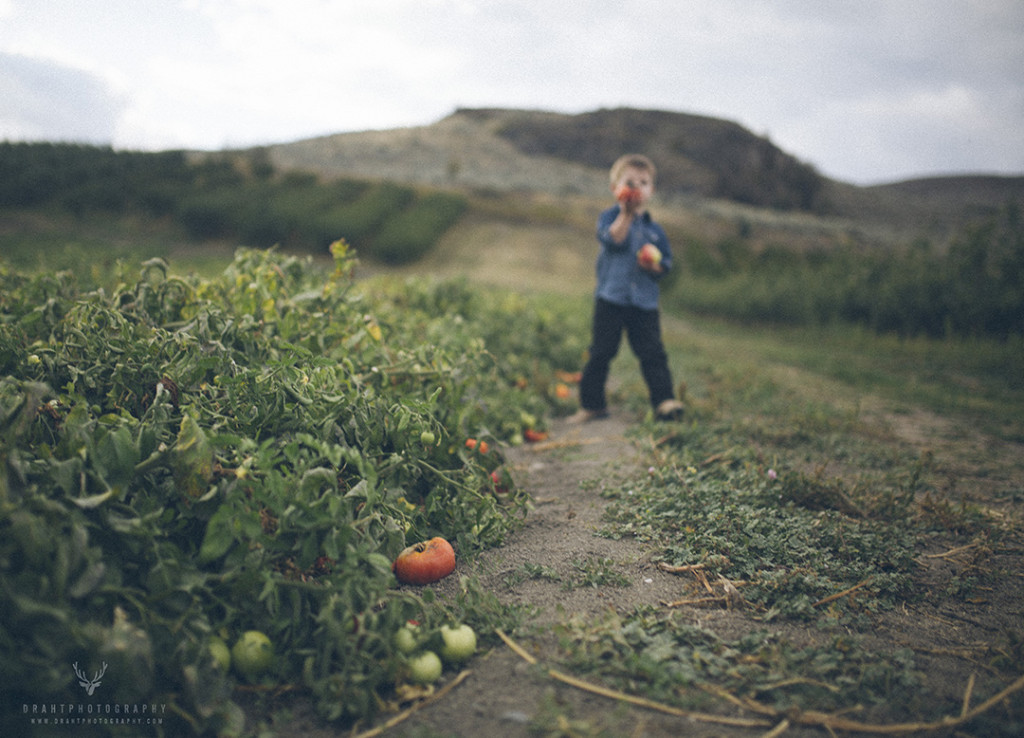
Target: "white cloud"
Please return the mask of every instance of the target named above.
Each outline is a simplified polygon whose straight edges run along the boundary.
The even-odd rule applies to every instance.
[[[0,52],[0,100],[6,101],[0,107],[0,138],[15,140],[52,140],[95,143],[110,143],[124,102],[117,98],[100,78],[86,71],[24,56]]]
[[[0,0],[0,52],[17,52],[60,68],[65,86],[77,70],[81,94],[62,97],[56,106],[82,105],[80,115],[55,116],[53,121],[91,118],[90,131],[106,130],[117,145],[150,148],[223,146],[282,141],[339,131],[426,124],[461,106],[516,106],[576,112],[621,105],[719,115],[771,136],[778,144],[832,176],[871,181],[944,168],[1021,170],[1019,121],[1024,120],[1024,5],[1017,0],[868,0],[856,3],[726,0],[707,5],[669,0],[587,0],[539,5],[531,0],[382,0],[361,4],[328,0],[108,0],[101,6],[81,0]],[[56,82],[36,78],[0,97],[0,119],[13,137],[30,123],[21,117],[34,99],[47,100],[60,93]]]

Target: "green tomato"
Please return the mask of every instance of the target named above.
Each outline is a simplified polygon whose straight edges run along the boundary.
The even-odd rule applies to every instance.
[[[435,444],[436,438],[435,434],[430,431],[423,431],[420,437],[421,443],[425,446],[431,446]]]
[[[445,661],[455,664],[464,662],[474,655],[477,647],[477,640],[475,632],[469,625],[463,624],[452,627],[446,625],[439,628],[443,643],[441,654]]]
[[[232,662],[239,673],[250,682],[256,681],[263,674],[269,670],[273,662],[273,646],[268,637],[260,631],[251,630],[245,632],[235,644],[231,651]]]
[[[220,670],[226,672],[230,669],[231,661],[231,653],[226,643],[220,637],[211,637],[208,643],[208,650],[213,659]]]
[[[430,684],[437,680],[440,676],[442,672],[442,663],[439,657],[433,651],[424,651],[410,658],[408,663],[411,679],[415,682],[421,684]]]
[[[419,637],[418,628],[416,625],[410,623],[399,628],[394,635],[394,643],[395,647],[399,652],[407,655],[413,653],[418,646]]]

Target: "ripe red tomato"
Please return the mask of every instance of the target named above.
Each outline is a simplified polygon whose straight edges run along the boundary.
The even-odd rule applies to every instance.
[[[507,469],[503,467],[499,467],[491,472],[490,476],[494,487],[495,494],[499,495],[506,495],[511,492],[513,485],[513,481]]]
[[[635,204],[639,202],[642,196],[641,190],[626,186],[622,186],[616,190],[615,195],[617,200],[624,205]]]
[[[465,443],[466,448],[473,450],[477,450],[482,454],[487,454],[489,447],[486,441],[478,441],[472,438],[468,438]]]
[[[532,428],[526,428],[523,433],[525,440],[532,443],[542,441],[548,439],[548,433],[542,431],[538,431]]]
[[[455,553],[449,542],[442,537],[435,537],[427,541],[418,543],[404,549],[393,563],[392,569],[399,581],[406,584],[424,585],[438,581],[453,572],[455,568]]]
[[[662,257],[661,251],[653,244],[647,243],[640,250],[637,255],[638,263],[642,266],[649,269],[656,267],[660,264]]]

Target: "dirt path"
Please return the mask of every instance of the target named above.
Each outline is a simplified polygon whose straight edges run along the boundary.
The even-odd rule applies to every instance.
[[[508,450],[507,456],[518,481],[533,497],[534,507],[524,526],[502,547],[485,552],[472,566],[483,586],[509,605],[535,606],[536,634],[520,637],[520,645],[539,662],[534,665],[501,644],[472,660],[467,677],[449,692],[383,734],[397,738],[450,738],[556,736],[747,738],[767,733],[774,724],[741,727],[667,714],[582,690],[551,677],[545,655],[556,636],[544,628],[574,617],[588,623],[612,611],[626,613],[639,604],[662,605],[684,596],[682,578],[661,571],[650,562],[651,549],[630,540],[612,540],[595,535],[605,503],[600,491],[604,485],[628,485],[629,478],[643,472],[643,441],[626,439],[626,430],[635,419],[621,410],[608,419],[579,426],[555,422],[550,442]],[[996,644],[1020,628],[1020,550],[993,556],[985,563],[1010,574],[967,603],[948,599],[940,594],[951,580],[972,570],[971,550],[947,552],[941,541],[920,558],[919,587],[936,594],[878,617],[874,632],[865,635],[879,652],[910,647],[922,673],[924,690],[955,705],[963,697],[965,685],[988,670],[987,660],[1008,655]],[[684,614],[693,624],[729,638],[758,627],[745,612],[718,608],[692,608]],[[580,586],[581,568],[608,570],[616,576],[616,586]],[[797,642],[814,642],[820,635],[798,624],[775,624],[774,629]],[[749,721],[758,717],[720,700],[708,700],[708,711]],[[791,725],[782,732],[789,738],[827,735],[822,728]],[[889,429],[900,442],[936,449],[937,436],[906,440],[898,427]],[[444,581],[438,593],[452,595],[456,577]],[[952,730],[927,733],[931,736],[969,735]],[[955,458],[957,452],[939,443],[936,450]],[[889,715],[882,722],[898,721],[900,716]],[[976,481],[986,475],[975,469]],[[985,485],[968,485],[981,492]]]
[[[636,475],[642,450],[624,435],[633,418],[620,412],[607,419],[576,426],[555,421],[550,442],[510,450],[507,455],[519,484],[530,490],[535,506],[523,527],[502,547],[485,552],[473,567],[483,586],[509,604],[535,606],[538,635],[519,644],[539,661],[533,666],[506,646],[498,645],[470,662],[470,674],[454,689],[383,734],[399,738],[423,738],[427,736],[525,738],[538,735],[631,736],[638,738],[665,738],[681,736],[751,736],[768,729],[736,729],[661,713],[590,693],[552,678],[546,671],[554,664],[545,663],[545,646],[554,636],[543,627],[576,616],[587,622],[611,610],[626,612],[638,605],[666,603],[683,595],[681,579],[658,569],[648,559],[651,552],[635,542],[596,537],[604,504],[600,486]],[[614,573],[618,587],[580,585],[581,565],[592,570],[606,565]],[[724,610],[704,610],[694,613],[695,623],[727,631],[734,614]],[[441,594],[456,584],[453,576],[438,589]],[[813,735],[792,728],[786,736]],[[557,732],[537,731],[540,725]]]

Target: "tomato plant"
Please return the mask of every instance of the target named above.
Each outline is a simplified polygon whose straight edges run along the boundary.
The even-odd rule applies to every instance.
[[[15,715],[20,704],[74,698],[67,664],[92,658],[112,663],[104,684],[109,700],[174,699],[187,723],[215,731],[238,716],[230,698],[236,677],[211,658],[211,635],[259,630],[274,644],[274,677],[308,689],[324,718],[349,722],[373,715],[393,681],[393,633],[411,618],[438,623],[447,604],[395,586],[391,563],[410,542],[448,531],[466,553],[499,542],[522,521],[526,494],[512,486],[498,499],[490,474],[502,464],[501,445],[522,429],[524,414],[540,426],[552,405],[544,390],[558,370],[574,367],[582,353],[582,330],[565,328],[571,318],[512,295],[474,290],[459,281],[356,282],[354,254],[340,242],[333,247],[333,270],[272,251],[241,250],[221,275],[207,279],[175,276],[161,259],[119,269],[102,290],[81,287],[72,273],[21,274],[0,266],[0,608],[5,614],[0,650],[0,711]],[[487,438],[488,453],[461,447],[466,437]]]

